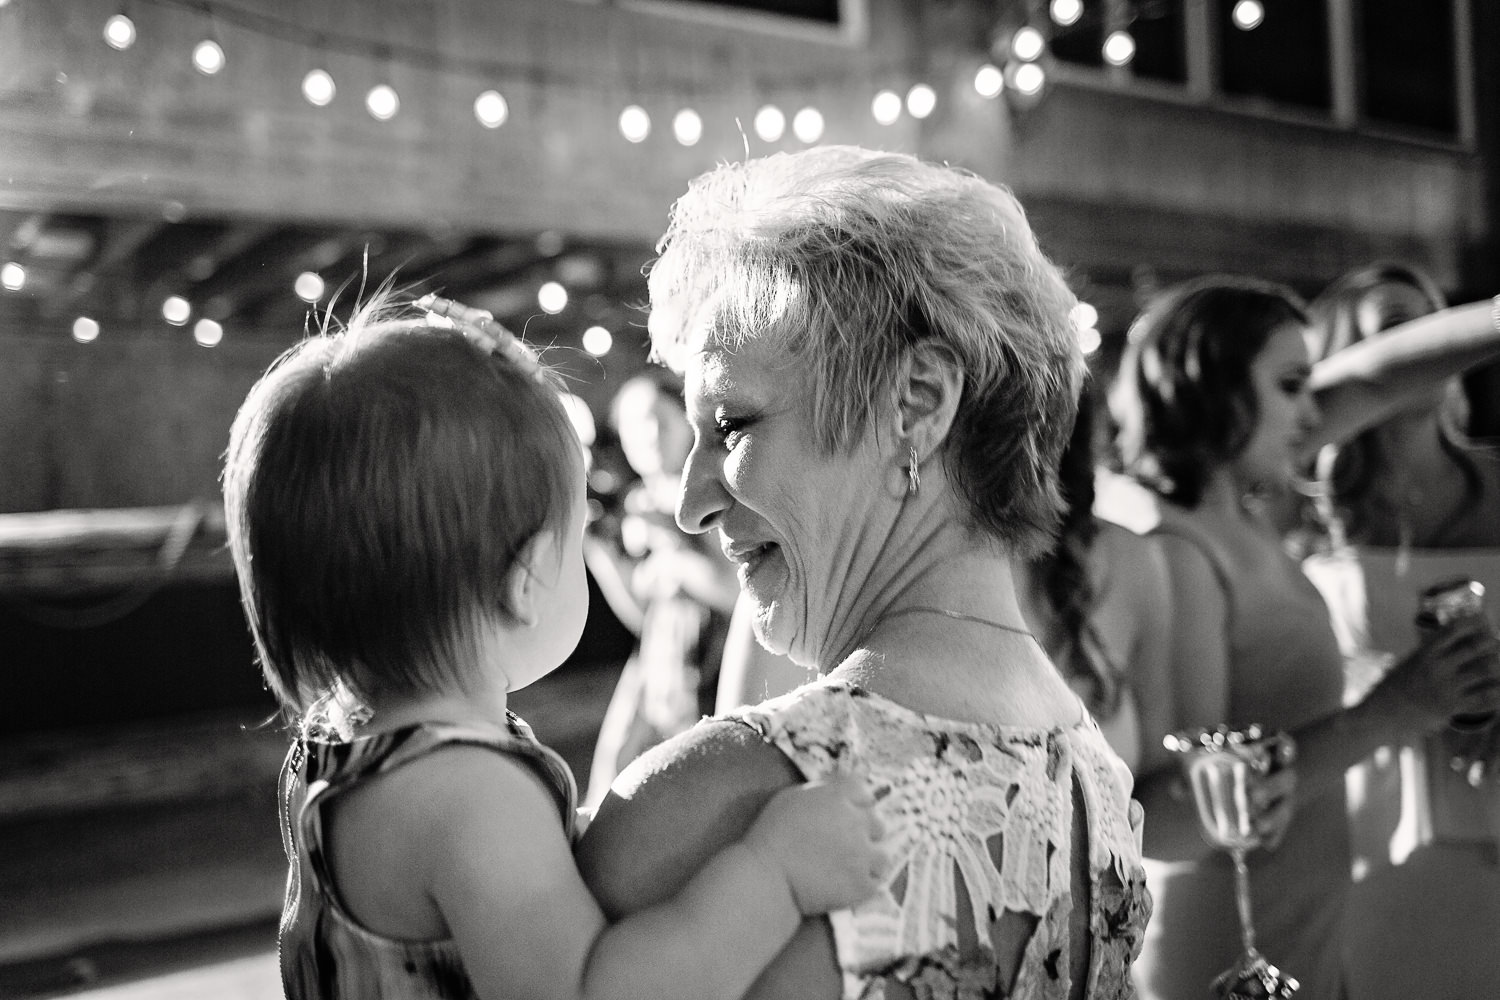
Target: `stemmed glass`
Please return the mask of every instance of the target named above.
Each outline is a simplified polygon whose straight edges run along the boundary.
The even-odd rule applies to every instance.
[[[1256,948],[1245,852],[1260,845],[1249,804],[1250,778],[1290,762],[1291,741],[1284,736],[1266,737],[1261,726],[1253,724],[1241,730],[1222,726],[1170,735],[1163,740],[1168,750],[1183,754],[1184,769],[1192,789],[1202,831],[1212,845],[1229,853],[1233,862],[1236,881],[1236,900],[1244,950],[1235,963],[1212,982],[1214,994],[1224,1000],[1256,1000],[1291,997],[1300,984],[1266,961]]]

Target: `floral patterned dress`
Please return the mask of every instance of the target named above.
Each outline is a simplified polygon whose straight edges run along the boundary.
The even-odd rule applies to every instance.
[[[1140,853],[1141,808],[1129,796],[1131,777],[1085,712],[1073,727],[1049,730],[968,723],[922,715],[846,682],[823,679],[727,718],[749,726],[790,758],[809,780],[837,773],[858,773],[873,790],[890,843],[891,861],[882,893],[852,910],[830,915],[846,999],[981,1000],[1065,1000],[1072,986],[1069,972],[1074,794],[1081,794],[1088,849],[1090,959],[1086,996],[1099,999],[1135,997],[1129,974],[1151,909]],[[1013,981],[1008,983],[991,944],[995,930],[1018,919],[1032,928]]]

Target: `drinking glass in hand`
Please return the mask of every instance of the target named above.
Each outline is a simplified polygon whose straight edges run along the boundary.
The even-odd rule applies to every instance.
[[[1290,738],[1282,734],[1267,737],[1259,725],[1252,725],[1240,730],[1222,726],[1170,735],[1163,741],[1168,750],[1183,754],[1183,767],[1193,793],[1202,831],[1210,844],[1230,854],[1236,874],[1236,901],[1240,923],[1243,951],[1235,963],[1212,982],[1213,993],[1224,1000],[1257,1000],[1292,997],[1299,983],[1269,963],[1256,949],[1246,852],[1261,845],[1251,804],[1252,786],[1256,778],[1291,763],[1295,752]]]

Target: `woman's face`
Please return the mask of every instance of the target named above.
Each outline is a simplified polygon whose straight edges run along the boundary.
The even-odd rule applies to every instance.
[[[1303,327],[1289,323],[1277,329],[1251,364],[1250,375],[1259,410],[1259,418],[1248,444],[1233,462],[1241,479],[1248,483],[1285,483],[1295,474],[1301,444],[1316,426],[1319,416],[1309,384],[1311,370]]]
[[[693,354],[685,374],[687,409],[695,440],[684,471],[677,515],[680,527],[695,534],[717,527],[726,556],[736,564],[740,585],[752,602],[756,634],[773,652],[789,653],[800,663],[816,667],[823,647],[854,603],[894,518],[898,503],[892,503],[882,472],[894,467],[880,455],[869,429],[850,447],[826,454],[817,445],[808,412],[810,389],[799,369],[789,366],[776,348],[754,340],[732,353],[716,350]]]

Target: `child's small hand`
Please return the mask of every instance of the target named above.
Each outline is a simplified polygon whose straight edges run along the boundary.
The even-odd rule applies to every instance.
[[[841,776],[784,789],[769,801],[743,839],[748,847],[783,874],[797,906],[804,915],[815,915],[851,906],[873,896],[885,876],[887,858],[879,842],[884,832],[874,814],[874,797],[857,778]]]

